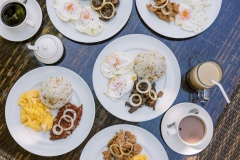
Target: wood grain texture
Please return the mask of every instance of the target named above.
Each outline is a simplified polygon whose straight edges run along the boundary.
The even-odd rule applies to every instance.
[[[240,82],[237,91],[233,94],[232,98],[232,102],[225,107],[223,112],[218,120],[213,137],[212,141],[206,149],[200,153],[197,159],[198,160],[212,159],[221,160],[235,160],[240,159],[240,149],[239,151],[240,145],[240,99],[239,101],[240,93]]]
[[[139,126],[151,132],[162,144],[166,150],[170,160],[179,160],[183,159],[190,160],[196,159],[197,155],[189,156],[185,156],[178,154],[169,148],[162,139],[160,132],[160,126],[163,115],[147,122],[133,123],[118,119],[105,110],[97,99],[93,89],[92,76],[93,66],[98,55],[106,45],[115,39],[128,34],[145,34],[157,38],[168,46],[174,53],[180,65],[182,80],[180,91],[174,104],[190,101],[190,95],[186,81],[186,74],[197,62],[191,55],[199,56],[202,61],[211,60],[217,61],[221,66],[224,72],[223,78],[221,82],[229,96],[237,89],[237,85],[240,79],[240,26],[240,17],[239,12],[240,4],[237,0],[223,1],[221,10],[215,22],[205,31],[199,35],[191,38],[177,40],[165,37],[156,33],[149,28],[142,20],[136,9],[135,2],[134,3],[131,15],[127,23],[122,30],[108,40],[93,44],[78,43],[67,38],[57,31],[51,22],[47,13],[46,6],[46,2],[41,0],[37,0],[41,7],[43,14],[43,21],[39,30],[35,36],[25,41],[16,43],[8,41],[0,37],[0,106],[0,159],[19,159],[30,160],[51,159],[62,160],[69,159],[74,160],[79,158],[82,151],[87,142],[99,131],[109,126],[116,124],[131,124]],[[72,70],[81,76],[88,84],[93,93],[96,105],[96,116],[92,130],[84,142],[72,151],[63,155],[49,158],[47,157],[41,157],[30,153],[19,146],[11,136],[7,128],[5,120],[5,104],[7,96],[11,88],[20,77],[29,71],[37,67],[46,66],[35,58],[33,52],[27,49],[26,44],[35,42],[38,37],[45,34],[52,34],[58,36],[63,42],[65,49],[65,54],[62,60],[54,65],[65,67]],[[198,102],[197,103],[207,110],[213,120],[214,126],[218,119],[223,112],[226,103],[219,89],[215,86],[211,91],[211,98],[209,102],[203,105]],[[231,134],[237,134],[239,131],[232,130]],[[230,140],[232,135],[229,133]]]

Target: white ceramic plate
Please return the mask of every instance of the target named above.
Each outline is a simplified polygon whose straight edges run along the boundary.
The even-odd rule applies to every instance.
[[[3,38],[8,40],[11,41],[16,41],[14,42],[22,41],[26,40],[32,37],[39,29],[42,23],[42,11],[37,1],[35,0],[28,0],[28,1],[26,4],[29,13],[29,19],[33,21],[35,23],[35,27],[34,28],[30,27],[25,28],[18,30],[11,29],[4,27],[2,23],[0,23],[0,34]],[[2,2],[3,0],[0,0],[0,4]]]
[[[164,140],[169,147],[176,152],[180,154],[187,155],[191,155],[199,153],[201,151],[207,147],[210,142],[212,138],[213,132],[213,125],[212,120],[209,114],[201,107],[195,104],[191,103],[180,103],[170,108],[165,114],[162,120],[161,127],[161,132]],[[193,109],[198,109],[199,113],[197,114],[201,117],[206,121],[206,125],[208,132],[206,139],[204,142],[196,146],[192,147],[186,145],[181,141],[177,135],[168,135],[167,133],[167,129],[168,131],[167,125],[171,124],[177,120],[179,116],[181,116],[186,114]]]
[[[19,145],[30,152],[38,155],[45,156],[55,156],[63,154],[68,152],[80,145],[89,133],[92,127],[95,115],[95,105],[93,97],[91,92],[88,86],[84,80],[78,75],[70,70],[65,68],[52,66],[42,67],[33,70],[29,72],[24,75],[15,83],[10,92],[7,99],[5,111],[6,122],[9,130],[12,136]],[[44,133],[42,132],[36,132],[32,129],[24,126],[20,121],[20,106],[18,106],[18,100],[21,94],[25,92],[34,88],[38,89],[41,83],[46,79],[52,76],[59,76],[64,77],[69,80],[72,85],[73,89],[73,94],[72,98],[70,102],[78,106],[83,105],[83,114],[80,122],[78,127],[73,131],[72,135],[70,135],[65,139],[57,140],[53,141],[49,140],[50,136],[48,131]],[[51,110],[52,111],[54,118],[59,110]]]
[[[168,160],[168,157],[166,151],[156,137],[155,137],[149,132],[148,131],[136,126],[131,125],[121,124],[122,125],[117,125],[111,126],[102,130],[95,135],[90,140],[84,148],[81,154],[80,160],[99,160],[103,159],[103,155],[102,152],[106,150],[107,150],[107,145],[110,140],[114,137],[114,135],[122,129],[125,131],[129,131],[135,135],[137,136],[137,143],[141,145],[142,146],[142,150],[140,154],[145,154],[149,160],[157,160],[159,159],[164,160]]]
[[[119,5],[116,9],[117,13],[110,21],[106,22],[102,21],[104,26],[103,31],[102,33],[96,36],[92,36],[82,33],[81,33],[76,30],[74,25],[70,22],[63,22],[57,15],[52,3],[52,0],[46,0],[48,14],[51,20],[54,25],[58,30],[60,32],[67,37],[78,42],[89,43],[99,42],[107,39],[113,36],[121,30],[126,23],[131,13],[133,0],[122,0]],[[80,4],[84,6],[88,5],[89,7],[90,1],[90,0],[85,1],[81,0],[80,0]]]
[[[180,86],[180,69],[177,60],[171,50],[164,44],[160,41],[152,37],[144,35],[138,34],[133,34],[121,37],[115,40],[110,43],[102,50],[97,59],[94,66],[93,73],[93,84],[95,92],[99,100],[103,106],[107,110],[112,114],[117,117],[125,120],[135,122],[146,121],[154,118],[162,114],[171,106],[175,99],[178,93]],[[167,67],[166,74],[156,82],[156,88],[157,92],[161,90],[164,94],[157,102],[155,111],[148,107],[144,106],[131,114],[128,112],[129,108],[125,106],[125,102],[128,101],[130,92],[116,102],[112,101],[109,97],[104,94],[108,89],[108,85],[109,79],[108,79],[102,75],[100,67],[105,58],[111,53],[120,51],[125,52],[131,54],[135,57],[139,53],[145,50],[157,50],[164,55],[166,59]]]
[[[162,20],[158,18],[155,14],[151,12],[147,9],[146,4],[149,4],[149,0],[136,0],[136,5],[139,12],[143,20],[151,29],[160,34],[171,38],[186,38],[198,35],[193,32],[191,32],[183,30],[178,26],[174,25],[174,22],[169,23]],[[205,30],[213,23],[217,16],[220,10],[221,6],[222,0],[212,0],[212,4],[206,8],[206,11],[205,16],[206,14],[208,19],[205,26]],[[184,0],[171,0],[171,2],[181,3]]]

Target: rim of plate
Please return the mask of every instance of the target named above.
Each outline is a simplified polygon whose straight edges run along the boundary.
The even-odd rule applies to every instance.
[[[123,2],[126,5],[122,6],[121,11],[124,12],[121,17],[119,17],[117,18],[121,20],[119,24],[118,22],[115,22],[117,20],[112,19],[108,22],[106,23],[111,23],[112,20],[115,20],[112,23],[113,26],[111,30],[112,32],[103,29],[103,32],[100,34],[96,36],[92,36],[82,33],[81,33],[76,30],[75,30],[74,25],[72,24],[63,24],[64,22],[60,20],[55,11],[55,9],[52,4],[52,0],[46,0],[47,11],[51,21],[58,31],[68,38],[75,41],[85,43],[93,43],[100,42],[106,40],[110,38],[116,34],[124,27],[128,20],[131,14],[133,5],[133,0],[125,0],[121,2],[120,6],[117,7],[117,12],[121,9],[119,8]],[[71,27],[71,30],[74,30],[76,31],[73,34],[72,31],[69,32],[65,27],[67,25],[67,27]],[[109,35],[107,36],[103,36],[102,37],[103,33]],[[84,0],[80,0],[81,2],[86,3],[87,1],[84,2]],[[119,13],[116,15],[120,15]],[[118,17],[113,17],[116,18]]]
[[[196,36],[200,34],[209,28],[213,23],[216,19],[219,13],[221,8],[222,0],[215,0],[215,1],[211,3],[215,5],[211,7],[213,8],[212,9],[208,8],[206,8],[206,12],[210,12],[210,10],[215,10],[212,12],[212,16],[210,20],[211,21],[207,20],[204,30],[197,34],[193,32],[189,32],[181,29],[180,26],[175,26],[173,23],[175,22],[168,23],[156,17],[158,16],[154,15],[155,17],[152,18],[150,11],[148,12],[146,14],[146,10],[148,11],[146,5],[149,0],[136,0],[136,6],[139,13],[142,19],[146,24],[148,26],[154,31],[157,32],[157,33],[170,38],[180,39],[184,38],[188,38]],[[160,26],[164,27],[168,29],[173,29],[178,30],[175,32],[166,32],[162,31],[165,29],[159,27],[159,24],[161,24]],[[176,0],[173,2],[179,3],[180,0]],[[155,22],[153,24],[154,19],[155,20],[157,20],[156,24]],[[183,33],[183,35],[181,34],[178,33]],[[143,8],[144,6],[144,10]]]
[[[142,145],[144,149],[145,147],[143,146],[148,146],[149,148],[153,149],[157,154],[154,154],[156,157],[158,153],[159,154],[165,154],[161,157],[166,159],[162,159],[164,160],[168,160],[168,156],[165,149],[162,145],[160,141],[151,133],[145,129],[142,128],[138,126],[126,124],[120,124],[111,126],[108,127],[103,129],[93,136],[88,142],[85,146],[81,154],[80,159],[81,160],[81,159],[96,160],[94,159],[90,159],[95,155],[90,155],[86,153],[90,150],[91,151],[96,148],[98,148],[102,150],[107,144],[101,144],[107,142],[114,136],[116,132],[119,132],[122,128],[125,132],[127,130],[136,135],[138,143],[142,142],[141,141],[141,139],[139,141],[139,137],[140,139],[142,135],[142,138],[146,138],[149,143],[149,139],[152,140],[153,143],[149,144],[150,145],[143,143],[145,144],[139,144]],[[113,135],[112,137],[107,137],[105,136],[110,134],[114,134]],[[155,146],[154,149],[151,147],[154,146]],[[158,147],[159,148],[155,148],[157,145]],[[147,154],[145,153],[139,153],[142,154]],[[149,150],[145,150],[148,152],[149,152]],[[94,146],[94,147],[91,146],[95,145]],[[138,133],[140,134],[135,134]],[[98,143],[101,142],[103,143]]]
[[[141,34],[130,34],[118,38],[109,43],[107,46],[105,46],[98,56],[96,60],[94,65],[92,77],[93,85],[94,90],[98,99],[102,105],[108,112],[117,117],[124,120],[134,122],[140,122],[150,120],[159,116],[165,112],[172,105],[176,98],[178,94],[180,87],[181,78],[180,69],[178,62],[175,56],[171,50],[164,43],[157,39],[153,37]],[[164,100],[169,102],[165,105],[159,109],[157,109],[149,114],[144,115],[131,114],[126,111],[126,113],[121,114],[122,110],[118,108],[118,109],[111,108],[110,103],[114,103],[113,102],[110,98],[103,94],[107,89],[107,85],[105,91],[101,90],[102,82],[100,88],[99,85],[100,81],[104,78],[108,80],[107,78],[103,76],[99,68],[101,64],[100,60],[103,59],[103,55],[106,56],[110,54],[110,53],[106,54],[110,47],[114,48],[116,47],[111,47],[116,44],[120,46],[121,42],[127,43],[128,39],[132,39],[137,40],[132,43],[136,43],[136,41],[141,41],[149,43],[149,45],[159,46],[164,47],[164,50],[167,50],[168,53],[163,55],[170,57],[169,59],[173,60],[174,65],[170,65],[173,67],[166,67],[168,71],[168,68],[173,68],[172,70],[177,71],[174,75],[175,77],[174,81],[174,85],[172,90],[171,100]],[[128,92],[125,96],[118,100],[124,99],[126,95],[128,97],[129,93]],[[127,107],[123,105],[126,103],[125,102],[122,106],[116,106],[119,107]],[[115,102],[119,104],[119,101]],[[145,108],[144,106],[141,110]],[[114,52],[118,52],[118,50],[116,51]],[[169,66],[169,64],[166,65]],[[164,108],[163,110],[161,109]]]
[[[8,129],[10,133],[13,138],[21,147],[30,152],[37,155],[44,156],[55,156],[64,154],[74,149],[80,145],[86,138],[90,132],[92,128],[95,117],[95,102],[91,91],[89,87],[82,77],[76,73],[66,68],[57,66],[45,66],[36,68],[26,73],[17,80],[11,89],[8,95],[5,106],[5,118]],[[37,77],[36,75],[43,77],[59,76],[64,74],[68,75],[67,79],[71,80],[75,85],[77,84],[83,88],[84,88],[84,91],[77,91],[73,89],[73,97],[71,98],[78,97],[73,101],[79,101],[79,103],[83,104],[83,114],[78,126],[70,136],[65,139],[62,139],[54,141],[49,141],[49,136],[42,132],[36,132],[29,128],[24,126],[20,121],[20,119],[11,120],[12,117],[20,118],[20,108],[17,103],[18,99],[15,98],[18,97],[25,91],[16,91],[23,87],[22,83],[25,83],[26,88],[32,89],[37,86],[40,80],[38,80],[31,85],[27,86],[31,80]],[[36,135],[33,135],[30,140],[26,140],[23,135],[21,136],[20,132],[16,133],[16,128],[20,129],[24,129],[23,133],[32,134],[36,133]],[[15,109],[12,107],[12,103],[17,104],[13,107],[19,107],[19,109]],[[80,102],[78,96],[83,94],[88,96],[82,97],[81,95]],[[79,136],[79,129],[84,129],[84,131],[80,130],[82,135],[82,137]],[[54,112],[58,113],[58,110],[52,110],[52,112],[54,117]],[[88,122],[87,125],[82,122]],[[76,137],[79,137],[78,140],[75,140]],[[48,137],[47,142],[46,141],[46,136]],[[14,100],[10,99],[14,97]],[[44,147],[47,150],[43,150]],[[84,108],[88,108],[87,110]],[[26,143],[23,141],[27,141]],[[48,145],[48,147],[45,146]]]

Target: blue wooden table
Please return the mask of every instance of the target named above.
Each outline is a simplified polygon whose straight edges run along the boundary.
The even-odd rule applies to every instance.
[[[98,100],[93,89],[92,78],[93,67],[96,59],[102,49],[112,41],[122,36],[129,34],[145,34],[156,38],[168,46],[172,51],[176,57],[180,66],[182,79],[179,93],[173,105],[183,102],[187,102],[191,101],[190,92],[186,83],[186,73],[199,62],[191,56],[193,55],[197,56],[203,61],[212,60],[218,62],[222,68],[224,73],[221,83],[230,97],[236,88],[240,78],[240,11],[239,13],[240,4],[238,0],[233,0],[229,1],[223,0],[220,12],[213,24],[206,30],[202,33],[194,37],[186,39],[171,39],[158,34],[151,30],[142,20],[136,8],[135,1],[133,7],[131,15],[128,22],[121,31],[111,38],[105,41],[93,44],[86,44],[75,42],[65,37],[54,28],[47,14],[45,1],[37,0],[39,3],[43,12],[43,22],[41,27],[37,34],[30,39],[23,42],[11,42],[0,37],[0,92],[1,96],[0,101],[1,106],[0,111],[0,160],[2,156],[7,159],[43,159],[44,157],[34,155],[21,148],[12,138],[7,128],[4,114],[5,104],[8,93],[15,82],[26,72],[38,67],[46,65],[36,60],[32,51],[27,49],[26,44],[30,42],[33,43],[40,35],[51,34],[58,36],[62,41],[65,47],[65,57],[56,65],[70,69],[80,75],[88,84],[94,96],[96,107],[96,116],[92,131],[83,143],[78,147],[67,154],[56,157],[52,157],[52,159],[79,159],[81,152],[86,144],[98,131],[114,124],[131,124],[139,126],[151,132],[161,143],[164,147],[170,160],[191,159],[195,159],[198,155],[187,156],[181,155],[175,152],[168,147],[161,136],[160,130],[160,126],[163,115],[149,121],[138,123],[133,123],[118,119],[105,110]],[[197,102],[196,103],[203,107],[210,115],[215,125],[225,106],[226,102],[217,86],[211,89],[211,96],[210,101],[204,104]]]

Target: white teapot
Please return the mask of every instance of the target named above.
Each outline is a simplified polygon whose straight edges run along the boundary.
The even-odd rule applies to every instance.
[[[34,52],[34,53],[37,59],[43,63],[48,64],[56,63],[62,57],[64,50],[63,45],[61,41],[58,37],[52,35],[46,34],[48,35],[44,35],[38,38],[34,46],[30,45],[28,45],[28,48],[35,51]]]

